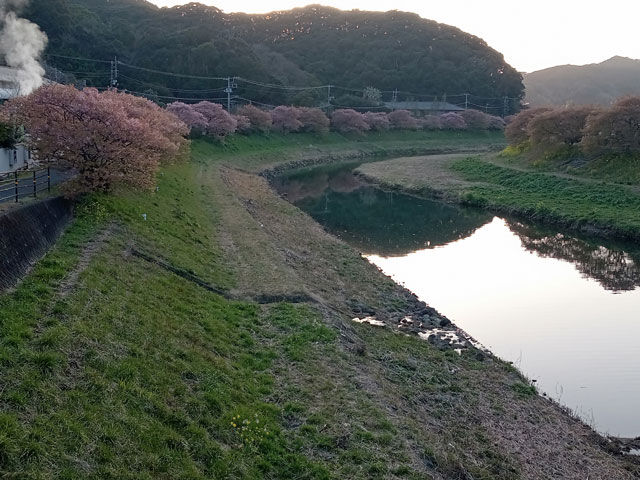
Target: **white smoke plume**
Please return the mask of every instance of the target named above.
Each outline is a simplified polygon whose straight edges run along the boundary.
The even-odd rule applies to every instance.
[[[27,4],[29,0],[0,0],[0,56],[4,56],[7,65],[18,70],[17,79],[19,83],[19,94],[24,95],[29,94],[43,84],[44,69],[40,63],[39,59],[47,44],[47,37],[37,25],[23,18],[19,18],[17,13]]]

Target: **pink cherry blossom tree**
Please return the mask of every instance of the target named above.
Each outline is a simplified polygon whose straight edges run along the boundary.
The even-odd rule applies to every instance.
[[[329,131],[330,121],[323,111],[317,108],[302,107],[298,107],[298,118],[302,125],[302,130],[318,134],[324,134]]]
[[[352,109],[338,109],[333,112],[331,119],[331,126],[337,131],[341,133],[362,133],[369,130],[369,125],[365,120],[364,115]]]
[[[196,130],[202,132],[206,130],[208,122],[204,115],[194,109],[192,105],[189,105],[182,102],[173,102],[166,106],[167,111],[175,115],[188,126],[190,130]]]
[[[393,129],[400,129],[415,130],[419,128],[419,124],[417,119],[407,110],[396,110],[388,114],[388,118]]]
[[[275,130],[279,131],[285,134],[291,132],[297,132],[303,127],[303,123],[299,120],[299,111],[297,107],[279,106],[270,111],[273,126]]]
[[[251,123],[249,118],[243,115],[239,115],[233,114],[232,116],[235,121],[237,125],[235,130],[239,133],[246,134],[251,131]]]
[[[5,103],[0,110],[0,116],[10,120],[14,124],[24,125],[30,135],[33,150],[40,159],[62,167],[75,170],[77,174],[67,187],[70,194],[94,191],[108,191],[116,185],[123,184],[138,188],[149,188],[154,185],[156,172],[161,164],[172,161],[188,142],[184,137],[188,134],[188,127],[175,116],[148,100],[115,91],[100,92],[89,87],[81,91],[71,86],[49,85],[40,88],[27,96],[15,98]]]
[[[550,107],[539,107],[537,108],[529,109],[521,111],[509,121],[505,129],[505,136],[510,145],[519,145],[529,140],[528,125],[536,116],[552,110]]]
[[[440,117],[435,115],[425,115],[420,122],[423,129],[428,130],[441,130],[442,126]]]
[[[468,109],[460,112],[459,115],[464,119],[466,124],[469,129],[474,130],[483,130],[487,129],[489,121],[490,116],[480,111],[473,109]]]
[[[248,118],[251,125],[251,130],[264,133],[268,132],[272,126],[271,114],[252,105],[244,105],[237,110],[237,114]]]
[[[219,104],[206,101],[202,101],[193,105],[193,109],[197,112],[203,115],[207,122],[206,131],[205,129],[206,134],[213,136],[217,138],[221,139],[235,132],[237,127],[237,121]]]
[[[440,115],[440,120],[442,129],[447,130],[466,130],[467,126],[465,121],[463,117],[456,113],[451,112]]]
[[[491,116],[491,114],[488,118],[487,125],[486,129],[491,130],[497,131],[501,130],[504,130],[506,124],[505,120],[500,117],[496,116]]]
[[[367,112],[363,114],[365,121],[369,127],[370,130],[375,131],[384,131],[389,130],[390,126],[390,122],[387,114],[383,112]]]

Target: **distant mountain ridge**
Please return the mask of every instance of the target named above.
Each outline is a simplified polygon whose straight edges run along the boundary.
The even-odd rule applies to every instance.
[[[337,85],[357,90],[369,86],[388,91],[399,90],[437,95],[469,93],[480,97],[497,98],[489,107],[501,113],[505,96],[514,99],[514,106],[523,95],[522,76],[505,61],[503,55],[491,48],[481,39],[453,27],[422,18],[416,14],[396,11],[382,12],[348,11],[317,5],[266,14],[225,13],[214,7],[193,3],[171,8],[160,8],[143,0],[32,0],[26,15],[46,32],[50,40],[47,53],[75,57],[109,59],[114,57],[135,66],[196,76],[236,76],[281,85]],[[148,87],[126,76],[152,84],[160,95],[181,97],[186,89],[219,89],[222,85],[200,79],[178,79],[147,72],[122,69],[119,85],[134,90]],[[65,71],[91,73],[94,68],[106,73],[103,77],[85,75],[89,84],[102,86],[108,78],[108,65],[91,64],[58,57],[47,57],[47,62]],[[245,88],[244,96],[269,103],[291,101],[293,95],[268,91],[254,84],[251,90]],[[311,103],[326,100],[327,91],[314,93],[297,92],[297,101]],[[330,92],[335,96],[346,95],[348,90]],[[402,91],[397,100],[410,100]]]
[[[619,56],[615,56],[598,64],[590,64],[581,66],[571,65],[556,66],[524,75],[525,95],[525,100],[533,106],[575,104],[588,104],[609,105],[616,99],[622,96],[633,94],[640,95],[640,60]]]

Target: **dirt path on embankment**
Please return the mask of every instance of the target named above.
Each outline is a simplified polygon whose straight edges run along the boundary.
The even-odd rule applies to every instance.
[[[426,332],[442,325],[450,332],[457,332],[453,325],[362,258],[357,251],[326,232],[316,222],[275,193],[263,177],[213,164],[203,168],[202,181],[213,188],[221,211],[222,244],[238,280],[236,294],[252,298],[277,299],[295,295],[312,299],[311,305],[320,310],[328,324],[340,331],[340,347],[335,357],[327,358],[325,368],[335,386],[352,392],[354,401],[363,393],[385,411],[389,421],[404,435],[404,450],[398,454],[408,456],[413,467],[429,478],[464,479],[476,478],[525,479],[623,479],[640,478],[639,469],[613,450],[608,442],[556,404],[533,393],[526,380],[511,366],[468,345],[458,354],[431,336],[432,345],[419,339],[415,332]],[[384,326],[356,326],[352,317],[373,317]],[[404,333],[415,336],[414,343],[396,342]],[[413,323],[402,322],[407,316]]]

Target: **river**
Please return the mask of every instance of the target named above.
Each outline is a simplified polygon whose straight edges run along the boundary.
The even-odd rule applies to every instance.
[[[610,242],[582,236],[520,220],[496,216],[484,210],[464,207],[384,191],[362,182],[351,173],[357,164],[323,166],[291,172],[274,180],[273,185],[278,191],[331,232],[356,248],[370,261],[450,319],[496,355],[515,364],[545,394],[569,408],[601,433],[625,437],[640,436],[640,256],[640,245]]]

